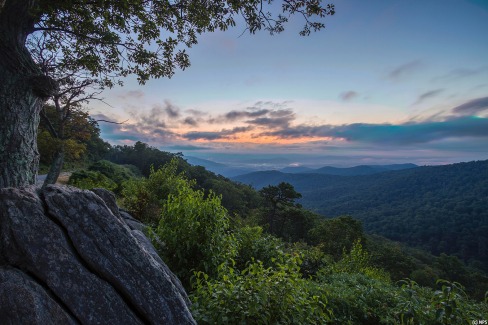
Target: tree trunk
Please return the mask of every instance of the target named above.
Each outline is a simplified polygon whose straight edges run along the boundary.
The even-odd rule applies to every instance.
[[[39,121],[39,113],[45,98],[49,97],[56,88],[56,84],[49,78],[43,76],[25,47],[26,38],[32,30],[32,19],[30,13],[37,3],[33,0],[7,0],[0,9],[0,188],[9,187],[19,187],[34,184],[36,179],[39,160],[36,138]]]
[[[0,111],[0,188],[9,187],[17,187],[34,184],[36,178],[39,160],[36,138],[39,121],[39,111],[43,102],[31,92],[32,91],[24,81],[22,77],[9,72],[4,66],[3,54],[0,50]]]
[[[57,153],[56,153],[54,158],[52,162],[48,173],[44,182],[43,187],[44,187],[50,184],[55,184],[59,176],[63,166],[64,161],[65,151],[64,145],[63,144]]]

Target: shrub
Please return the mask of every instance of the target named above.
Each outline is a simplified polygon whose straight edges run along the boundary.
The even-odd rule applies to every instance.
[[[150,234],[163,259],[174,273],[178,276],[186,288],[190,288],[190,279],[194,271],[200,271],[212,276],[217,275],[217,268],[230,262],[237,254],[237,243],[234,237],[230,232],[229,218],[226,209],[222,207],[220,198],[211,192],[206,198],[202,191],[192,189],[189,182],[181,182],[177,188],[177,194],[171,194],[163,205],[161,218],[158,226],[151,230]]]
[[[111,180],[117,184],[117,186],[113,192],[120,193],[124,182],[136,177],[136,174],[133,173],[132,170],[124,166],[113,163],[106,160],[100,160],[89,166],[88,170],[102,173],[104,175]]]
[[[330,268],[333,263],[333,258],[330,256],[325,254],[321,246],[310,246],[305,243],[295,243],[288,249],[292,252],[300,255],[302,262],[300,266],[300,271],[304,278],[314,278],[320,270]]]
[[[331,316],[324,293],[316,283],[303,279],[299,270],[300,259],[295,256],[287,256],[273,267],[265,268],[261,261],[251,263],[241,272],[227,269],[220,273],[218,279],[211,279],[202,272],[197,272],[195,279],[195,290],[190,296],[193,314],[198,323],[203,324],[325,324]]]
[[[282,257],[284,253],[284,243],[280,239],[268,234],[263,234],[263,229],[259,226],[245,226],[236,230],[235,236],[239,246],[237,255],[235,259],[237,269],[244,269],[249,262],[253,261],[261,261],[265,267],[272,266],[272,260]]]
[[[122,204],[135,218],[151,225],[157,225],[161,215],[162,208],[170,194],[176,194],[178,188],[186,184],[190,187],[194,185],[194,181],[188,181],[183,174],[177,174],[178,163],[177,158],[156,170],[152,166],[148,178],[131,179],[124,183],[124,187],[122,191]]]
[[[103,174],[97,171],[92,171],[82,170],[80,171],[73,172],[69,179],[68,184],[82,189],[103,188],[108,190],[113,191],[117,188],[117,184]]]
[[[333,312],[333,323],[338,324],[393,324],[398,323],[396,313],[392,310],[399,302],[398,293],[398,289],[389,283],[378,279],[372,278],[364,274],[338,273],[333,273],[321,278],[322,285],[327,293],[327,297],[329,305]]]

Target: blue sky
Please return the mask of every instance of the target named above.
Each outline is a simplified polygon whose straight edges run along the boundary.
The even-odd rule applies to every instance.
[[[429,0],[421,1],[391,0],[335,0],[336,14],[325,19],[326,29],[307,37],[298,36],[302,23],[298,17],[292,19],[284,33],[272,36],[262,32],[255,35],[242,34],[244,26],[240,25],[228,31],[202,35],[197,45],[189,50],[192,66],[169,79],[152,80],[142,87],[132,78],[125,79],[125,86],[104,92],[105,100],[111,107],[98,102],[89,103],[92,114],[119,121],[130,120],[122,125],[101,124],[102,137],[114,144],[131,144],[138,139],[166,151],[180,151],[187,155],[230,163],[254,159],[283,158],[284,164],[303,165],[354,165],[366,163],[395,163],[440,164],[488,158],[488,0]]]

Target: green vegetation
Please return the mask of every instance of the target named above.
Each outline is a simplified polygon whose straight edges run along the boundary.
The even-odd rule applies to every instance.
[[[124,184],[122,192],[123,204],[133,216],[147,224],[153,225],[158,224],[161,216],[163,206],[170,194],[178,194],[179,189],[185,186],[194,186],[194,181],[188,182],[182,173],[177,174],[178,162],[177,158],[173,158],[169,163],[155,170],[151,166],[151,171],[148,177],[136,178],[130,179]]]
[[[208,171],[204,168],[200,166],[193,166],[187,163],[180,154],[174,154],[161,151],[146,144],[141,142],[137,142],[132,146],[112,146],[106,157],[106,159],[118,164],[126,164],[136,166],[140,171],[144,177],[149,178],[152,170],[157,170],[175,158],[177,161],[177,173],[184,173],[188,179],[195,180],[197,188],[206,191],[212,190],[215,193],[222,196],[222,205],[232,214],[247,215],[253,209],[260,205],[260,196],[249,186],[235,183],[226,178]]]
[[[216,279],[212,279],[202,272],[196,272],[195,288],[190,297],[193,303],[192,310],[197,322],[205,324],[323,324],[330,320],[331,311],[328,307],[325,293],[311,281],[303,278],[300,272],[300,258],[292,256],[287,256],[283,260],[275,262],[274,267],[265,267],[261,261],[251,261],[244,270],[224,269]]]
[[[230,221],[225,208],[221,205],[220,198],[211,192],[205,197],[203,191],[191,189],[191,182],[181,181],[174,194],[170,194],[164,203],[159,224],[151,230],[150,234],[154,241],[163,259],[177,275],[186,287],[190,289],[190,279],[194,272],[204,272],[214,278],[218,273],[218,269],[225,268],[225,264],[230,262],[237,254],[237,243],[233,235],[230,231]]]
[[[101,160],[90,165],[87,170],[81,170],[73,172],[69,180],[69,184],[84,189],[89,189],[99,187],[105,188],[114,192],[117,194],[121,193],[124,182],[134,178],[137,174],[132,167],[118,165],[105,160]]]
[[[483,300],[488,287],[488,278],[483,272],[468,268],[455,256],[445,255],[435,256],[380,237],[365,234],[361,222],[348,216],[327,219],[305,209],[295,201],[301,196],[290,183],[285,183],[265,188],[259,193],[246,186],[239,186],[202,168],[191,167],[178,155],[161,152],[138,142],[134,147],[116,147],[111,149],[111,157],[132,165],[123,167],[107,161],[100,161],[82,173],[95,173],[100,179],[94,178],[93,185],[116,190],[119,202],[130,212],[148,225],[148,232],[161,257],[181,280],[190,295],[194,317],[202,324],[267,324],[271,323],[290,324],[460,324],[488,318],[488,305]],[[229,212],[224,204],[226,192],[237,194],[227,199],[227,205],[236,207],[243,202],[241,213]],[[156,163],[136,176],[138,169],[144,166],[146,157]],[[209,188],[209,183],[216,188],[226,188],[222,196]]]
[[[40,165],[41,171],[47,172],[50,166],[54,165],[57,160],[61,160],[58,167],[62,169],[63,163],[68,170],[101,160],[108,151],[111,145],[100,138],[100,130],[97,122],[78,106],[70,110],[70,114],[61,120],[55,107],[50,105],[44,105],[42,112],[42,117],[39,127],[39,131],[37,135],[37,142],[40,155]]]
[[[421,167],[362,176],[342,176],[318,174],[287,174],[276,172],[261,172],[244,175],[234,179],[259,187],[286,181],[291,184],[304,196],[299,201],[303,206],[324,216],[333,217],[348,215],[361,221],[366,231],[425,250],[435,255],[443,253],[456,256],[469,265],[488,271],[488,184],[488,160],[440,166]]]

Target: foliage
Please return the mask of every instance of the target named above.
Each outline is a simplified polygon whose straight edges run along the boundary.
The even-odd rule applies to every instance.
[[[310,242],[316,245],[320,245],[322,247],[323,251],[332,256],[337,260],[341,257],[344,251],[350,251],[354,243],[358,241],[364,241],[364,236],[361,222],[348,216],[341,216],[341,217],[330,219],[323,219],[317,222],[314,228],[310,229],[309,234],[309,238]]]
[[[297,192],[291,184],[282,182],[276,186],[269,185],[269,186],[263,188],[259,191],[267,203],[268,202],[274,209],[278,204],[287,205],[293,205],[296,199],[300,198],[303,196]]]
[[[307,208],[328,217],[349,215],[361,221],[367,233],[373,233],[423,249],[435,255],[445,254],[455,255],[468,264],[488,270],[488,193],[488,160],[440,166],[428,166],[361,176],[344,176],[313,174],[283,174],[267,178],[266,174],[260,174],[260,184],[269,184],[270,178],[275,182],[289,182],[304,196],[299,202]],[[241,182],[246,180],[240,176]]]
[[[118,185],[112,180],[100,172],[94,171],[80,170],[82,171],[77,171],[73,172],[69,179],[68,184],[82,189],[103,188],[112,191],[116,189]]]
[[[87,169],[73,172],[69,180],[69,184],[84,189],[90,189],[98,187],[104,188],[119,194],[121,190],[123,183],[135,177],[135,176],[131,169],[127,167],[115,164],[105,160],[101,160],[90,165]]]
[[[488,306],[484,303],[478,303],[468,300],[463,293],[460,285],[442,280],[438,282],[443,284],[441,290],[435,291],[429,288],[419,286],[416,282],[408,279],[400,281],[398,286],[367,274],[350,272],[352,273],[332,273],[321,278],[319,283],[323,286],[323,290],[327,293],[328,305],[333,311],[333,322],[339,324],[470,324],[474,320],[483,320],[488,318]]]
[[[122,198],[123,205],[135,218],[152,225],[157,225],[160,219],[162,208],[167,199],[170,194],[177,194],[179,188],[186,186],[194,186],[194,182],[186,179],[182,173],[177,174],[178,162],[174,157],[170,162],[156,170],[152,169],[148,178],[133,178],[124,183],[124,188],[122,191]]]
[[[306,19],[301,35],[307,35],[311,32],[324,28],[323,17],[334,14],[334,5],[321,6],[317,1],[306,1],[287,1],[281,6],[282,14],[274,14],[268,11],[261,1],[214,1],[210,2],[192,1],[119,1],[87,2],[81,5],[75,1],[36,1],[29,22],[36,24],[32,31],[40,31],[47,49],[62,53],[60,65],[68,66],[72,71],[84,71],[93,76],[99,76],[105,86],[112,86],[114,77],[122,77],[135,73],[142,84],[152,77],[172,77],[176,68],[185,68],[190,65],[189,58],[184,48],[197,44],[198,35],[217,30],[224,30],[235,25],[236,16],[242,17],[250,34],[263,29],[273,34],[283,31],[289,15],[298,13]]]
[[[161,218],[158,225],[150,231],[151,236],[163,259],[186,287],[190,288],[190,279],[194,271],[200,271],[213,276],[217,274],[219,266],[224,265],[237,255],[237,243],[235,237],[230,231],[230,222],[226,209],[222,207],[220,198],[211,192],[206,197],[202,190],[195,190],[191,188],[191,183],[179,180],[177,184],[176,193],[169,196],[163,205]]]
[[[473,302],[464,293],[464,289],[456,281],[470,284],[469,294],[478,285],[477,297],[481,297],[485,279],[482,274],[474,273],[453,256],[443,255],[436,257],[375,236],[364,236],[360,222],[349,217],[322,219],[298,206],[282,205],[279,212],[302,217],[287,219],[283,233],[292,234],[290,225],[300,225],[293,220],[302,220],[307,226],[287,238],[291,242],[306,228],[305,242],[289,243],[266,232],[266,228],[254,224],[252,214],[258,215],[264,211],[256,209],[250,214],[230,219],[218,196],[211,192],[207,194],[184,176],[189,169],[183,173],[184,164],[176,155],[170,163],[152,172],[148,178],[133,179],[125,183],[124,194],[135,202],[152,193],[153,207],[159,211],[153,216],[152,238],[162,257],[181,279],[191,296],[195,318],[201,323],[319,323],[330,322],[340,324],[412,324],[459,323],[472,319],[487,319],[487,304]],[[398,285],[391,281],[388,272],[394,280],[406,275],[426,285],[436,286],[435,280],[444,275],[449,282],[442,282],[437,290],[421,286],[412,280],[401,281]],[[101,161],[94,169],[114,175],[113,167]],[[204,178],[205,172],[198,169],[199,176]],[[161,218],[156,226],[156,216]]]
[[[128,164],[136,166],[141,172],[143,176],[148,177],[150,176],[152,168],[156,170],[168,163],[173,159],[178,157],[178,155],[161,151],[144,143],[137,141],[133,146],[123,145],[112,146],[106,156],[106,159],[117,164]]]
[[[393,324],[397,323],[394,308],[398,305],[399,301],[396,288],[389,283],[378,279],[372,278],[364,274],[350,272],[352,273],[334,273],[322,278],[320,282],[327,297],[329,303],[329,307],[333,312],[333,318],[332,320],[334,324]]]
[[[107,177],[117,184],[117,187],[113,190],[117,195],[122,191],[123,183],[132,179],[136,177],[133,171],[128,167],[115,164],[110,162],[106,160],[101,160],[91,164],[87,169],[91,171],[99,172]]]
[[[419,286],[414,280],[406,279],[399,282],[400,286],[400,300],[394,310],[399,316],[401,324],[420,324],[424,323],[449,324],[471,324],[475,320],[486,320],[488,316],[488,305],[485,303],[476,303],[467,299],[463,286],[458,283],[440,279],[436,281],[439,286],[439,290],[433,291],[431,289]]]
[[[268,267],[275,263],[271,261],[281,258],[284,254],[285,246],[281,240],[271,235],[264,233],[262,228],[258,226],[251,227],[249,226],[245,226],[236,230],[235,235],[238,245],[238,253],[235,259],[235,267],[241,270],[245,268],[249,262],[254,261],[263,263],[264,267]]]
[[[224,177],[216,175],[200,166],[192,166],[185,161],[181,155],[162,151],[138,141],[132,146],[113,146],[105,158],[117,164],[128,164],[136,166],[144,176],[149,178],[152,169],[157,170],[174,159],[177,159],[177,172],[185,174],[188,179],[195,180],[195,187],[208,191],[212,190],[215,194],[222,195],[222,205],[232,214],[247,215],[253,209],[260,205],[259,194],[247,185],[236,184]]]
[[[265,225],[270,233],[283,239],[289,242],[303,241],[309,239],[308,232],[321,217],[309,211],[302,208],[300,204],[296,204],[295,200],[301,198],[301,194],[297,192],[291,184],[282,182],[276,186],[269,186],[262,188],[259,192],[265,205],[261,210],[261,224]]]
[[[224,269],[217,280],[212,279],[202,272],[197,272],[195,290],[190,297],[192,301],[192,311],[195,318],[200,324],[325,324],[330,318],[330,313],[325,296],[321,290],[311,282],[302,278],[299,267],[300,259],[296,256],[287,256],[277,262],[275,266],[266,268],[261,261],[251,263],[243,270],[239,272],[232,269]]]
[[[302,262],[300,266],[300,271],[303,277],[307,279],[316,278],[316,275],[321,271],[325,269],[329,269],[332,264],[333,264],[333,260],[331,256],[325,254],[321,246],[310,246],[305,243],[301,242],[296,242],[289,247],[289,251],[290,251],[294,254],[298,254],[301,258]]]
[[[38,134],[37,139],[38,148],[41,156],[40,160],[42,164],[47,165],[51,164],[55,156],[58,152],[62,146],[64,146],[65,154],[65,159],[69,162],[74,162],[79,160],[83,157],[86,152],[87,147],[85,143],[79,142],[73,139],[60,140],[51,136],[49,132],[41,129]]]
[[[350,252],[346,253],[345,248],[344,250],[342,258],[328,267],[321,270],[321,277],[325,274],[334,273],[364,274],[371,278],[378,279],[386,283],[390,283],[390,277],[388,273],[371,265],[370,258],[370,254],[364,250],[360,240],[356,240],[352,245]]]
[[[57,116],[56,108],[50,104],[43,107],[43,117],[39,126],[38,139],[37,137],[39,151],[41,156],[41,163],[46,164],[50,164],[63,145],[66,155],[65,160],[69,162],[79,160],[88,154],[88,147],[90,143],[104,141],[99,138],[100,131],[97,122],[92,119],[87,113],[78,107],[71,110],[69,115],[61,121]],[[63,130],[62,134],[59,134],[59,129]]]

